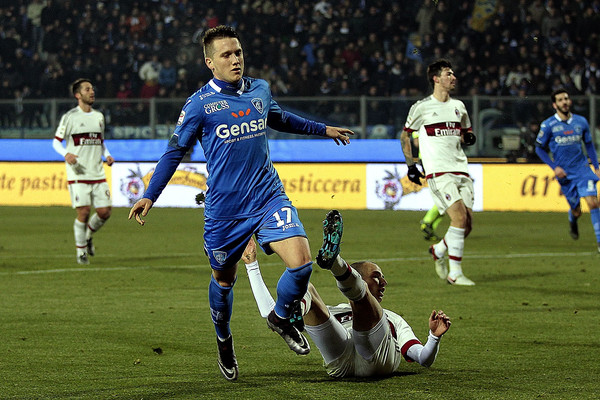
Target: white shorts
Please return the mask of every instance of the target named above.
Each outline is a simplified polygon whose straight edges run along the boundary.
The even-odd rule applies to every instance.
[[[474,195],[473,182],[471,178],[464,175],[450,173],[446,173],[439,176],[427,179],[428,184],[434,203],[438,208],[440,214],[443,215],[449,207],[457,201],[461,199],[467,208],[472,209],[474,202]]]
[[[390,374],[396,370],[401,361],[402,357],[388,324],[388,320],[385,313],[378,324],[368,332],[357,332],[352,329],[345,329],[332,315],[327,322],[318,327],[306,326],[307,331],[323,355],[325,368],[328,374],[334,377],[343,377],[352,376],[363,377]]]
[[[102,182],[100,183],[95,183],[91,184],[83,183],[73,183],[68,185],[71,198],[72,206],[74,208],[85,206],[94,206],[94,208],[103,208],[112,206],[112,202],[109,187],[107,182]]]

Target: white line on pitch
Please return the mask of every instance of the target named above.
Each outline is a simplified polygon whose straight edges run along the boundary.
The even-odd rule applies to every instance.
[[[44,274],[60,273],[79,272],[102,272],[132,270],[149,270],[172,269],[209,269],[208,263],[195,265],[172,265],[117,267],[86,267],[66,268],[42,270],[11,271],[0,272],[0,275],[21,275]],[[503,254],[499,255],[485,254],[467,254],[465,258],[470,259],[501,259],[522,258],[545,257],[559,257],[588,256],[598,254],[595,252],[569,252],[567,253],[545,253]],[[375,262],[393,262],[430,260],[430,257],[397,257],[395,258],[375,258],[369,259]],[[260,266],[276,266],[283,264],[280,262],[269,262],[260,262]],[[164,257],[173,256],[171,254]]]

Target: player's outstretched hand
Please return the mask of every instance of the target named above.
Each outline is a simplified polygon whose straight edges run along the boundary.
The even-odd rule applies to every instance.
[[[349,144],[350,140],[349,135],[354,135],[354,132],[348,129],[339,127],[326,126],[326,136],[333,139],[337,145],[341,144],[345,145]]]
[[[141,218],[146,216],[154,203],[151,200],[146,198],[142,198],[135,203],[131,209],[128,217],[129,221],[134,215],[136,221],[143,226],[146,222]]]
[[[407,175],[410,181],[416,184],[421,185],[422,185],[420,179],[426,177],[421,173],[415,163],[414,165],[408,166],[408,171]]]
[[[115,161],[113,157],[112,156],[108,156],[107,158],[106,156],[106,161],[108,166],[112,166]]]
[[[243,253],[242,258],[242,259],[245,264],[249,264],[256,261],[257,257],[256,244],[253,238],[251,238],[248,243]]]
[[[437,311],[433,310],[430,316],[429,321],[429,327],[432,334],[438,337],[440,337],[447,332],[450,327],[451,323],[450,318],[441,310]]]

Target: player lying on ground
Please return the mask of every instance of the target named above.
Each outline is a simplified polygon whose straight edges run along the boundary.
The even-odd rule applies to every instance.
[[[349,265],[339,256],[343,225],[341,215],[335,209],[328,213],[324,223],[324,241],[317,258],[318,265],[322,268],[330,270],[336,279],[338,288],[349,300],[349,304],[341,304],[334,307],[325,305],[312,283],[300,304],[306,330],[320,351],[328,374],[335,377],[365,376],[377,376],[391,374],[398,368],[402,358],[429,367],[435,362],[441,336],[446,333],[451,324],[450,319],[441,311],[432,311],[429,320],[429,336],[425,345],[421,344],[406,321],[395,313],[380,306],[387,283],[379,266],[373,262],[363,261]],[[262,316],[266,318],[275,303],[262,279],[256,256],[256,245],[251,239],[242,258],[245,262],[253,293]]]

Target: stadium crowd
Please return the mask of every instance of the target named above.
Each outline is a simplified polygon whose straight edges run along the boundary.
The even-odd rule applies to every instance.
[[[421,96],[428,92],[424,68],[432,59],[448,57],[460,72],[457,95],[505,95],[519,97],[547,94],[560,85],[573,94],[600,94],[600,0],[489,0],[496,8],[485,21],[474,13],[475,1],[424,0],[419,2],[385,0],[363,1],[335,0],[286,1],[266,0],[159,0],[137,1],[100,0],[5,0],[0,3],[0,99],[20,100],[70,96],[68,84],[82,75],[95,81],[98,98],[117,98],[186,97],[210,78],[198,42],[204,30],[219,24],[232,25],[245,39],[247,74],[269,80],[275,96]]]

